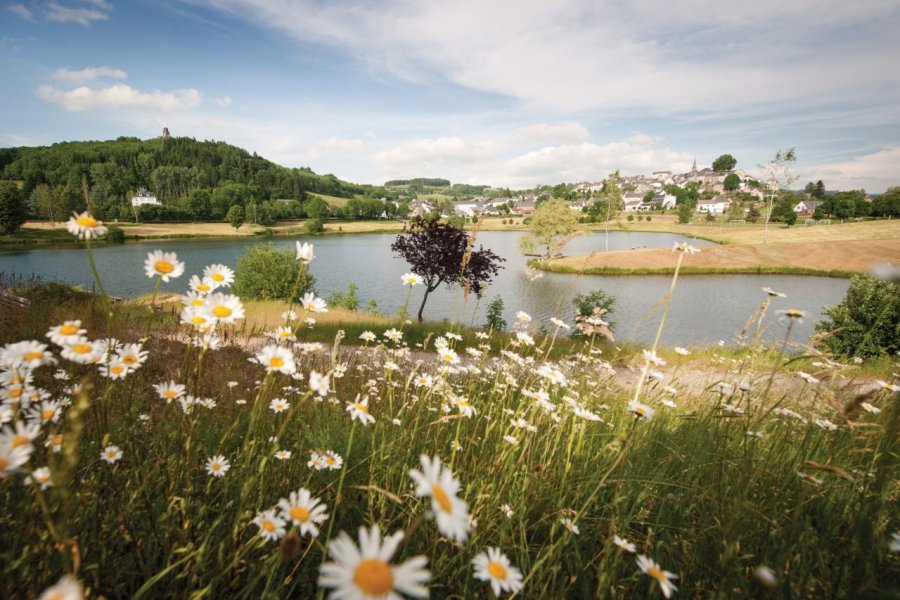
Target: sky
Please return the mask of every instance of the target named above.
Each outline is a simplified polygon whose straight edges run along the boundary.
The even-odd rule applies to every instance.
[[[754,174],[781,149],[795,147],[797,186],[822,178],[828,189],[861,189],[877,193],[900,183],[900,4],[897,0],[451,0],[0,0],[0,146],[45,145],[61,141],[111,139],[121,136],[155,137],[167,126],[172,135],[229,142],[288,167],[304,166],[354,182],[380,184],[392,178],[443,177],[455,182],[525,189],[536,185],[601,180],[615,169],[626,175],[709,166],[722,153],[732,153],[741,169]]]

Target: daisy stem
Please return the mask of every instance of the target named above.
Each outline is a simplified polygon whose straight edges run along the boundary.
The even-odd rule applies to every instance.
[[[324,541],[321,543],[324,548],[320,565],[320,569],[327,559],[327,549],[332,533],[335,520],[336,520],[337,510],[341,500],[342,491],[349,462],[356,425],[356,421],[353,421],[348,439],[348,441],[344,456],[345,463],[341,469],[338,485],[332,512],[332,516],[329,520],[329,524]],[[320,588],[317,598],[320,600],[324,597],[324,588]]]
[[[92,250],[90,237],[85,237],[86,249],[87,254],[91,271],[99,289],[104,298],[108,298],[108,297],[97,270]]]
[[[155,306],[155,302],[160,288],[162,279],[161,276],[157,276],[153,294],[152,298],[150,303],[151,307]]]

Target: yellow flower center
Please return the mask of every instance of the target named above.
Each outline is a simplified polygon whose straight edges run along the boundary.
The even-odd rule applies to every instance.
[[[52,594],[48,596],[47,595],[47,600],[63,600],[63,597],[61,593],[56,593],[56,592]]]
[[[69,336],[74,335],[78,333],[78,329],[75,325],[67,324],[59,327],[59,333],[65,336]]]
[[[660,568],[654,566],[647,569],[647,574],[654,578],[661,583],[668,581]]]
[[[225,281],[225,277],[220,273],[214,273],[211,277],[214,281],[219,282]]]
[[[122,358],[122,362],[128,365],[132,365],[138,362],[138,360],[137,356],[133,355],[129,355]]]
[[[203,317],[198,315],[193,317],[192,316],[191,322],[196,325],[201,325],[205,323],[206,321],[207,320]]]
[[[290,514],[291,518],[296,521],[305,522],[309,519],[310,514],[309,511],[302,507],[298,507],[291,508]]]
[[[110,372],[113,374],[119,374],[123,372],[124,371],[124,367],[120,365],[116,365],[111,367]]]
[[[213,463],[211,466],[211,470],[216,471],[222,470],[221,469],[221,465],[218,463]]]
[[[23,388],[19,387],[18,388],[14,388],[9,391],[9,396],[12,398],[18,398],[22,396],[23,392]]]
[[[201,283],[196,286],[197,291],[206,292],[210,291],[211,287],[207,284],[203,283]]]
[[[643,416],[644,415],[646,411],[645,411],[644,407],[638,406],[639,407],[635,407],[634,412],[638,414]]]
[[[229,317],[232,313],[232,309],[225,305],[218,305],[213,308],[213,314],[218,318],[225,318]]]
[[[42,420],[48,420],[52,418],[56,412],[55,409],[47,409],[41,412],[41,416]]]
[[[85,344],[77,344],[72,347],[73,352],[77,354],[85,354],[90,353],[93,349],[91,345]]]
[[[271,368],[280,368],[284,366],[285,362],[281,357],[276,356],[271,358],[269,364]]]
[[[354,582],[357,586],[365,595],[372,596],[383,596],[392,590],[394,577],[388,564],[382,560],[376,559],[367,559],[360,562],[357,566],[354,573]]]
[[[22,446],[28,443],[29,441],[27,437],[21,435],[15,436],[11,442],[11,446],[14,448]]]
[[[163,396],[170,399],[175,397],[177,393],[173,390],[166,390],[163,392]]]
[[[368,409],[365,405],[358,403],[355,404],[357,410],[363,413],[368,414]]]
[[[154,265],[156,272],[165,275],[169,274],[173,272],[175,268],[173,264],[169,261],[161,260],[162,261],[157,261]]]
[[[335,459],[330,456],[329,456],[325,458],[325,460],[326,464],[330,465],[334,465],[336,461],[335,460]]]
[[[200,306],[204,304],[203,300],[199,298],[196,298],[191,301],[191,305],[195,307]]]
[[[106,452],[106,456],[111,459],[115,457],[116,455],[116,451],[112,450],[107,450]]]
[[[8,462],[5,458],[1,457],[0,458],[0,472],[4,471],[5,470],[9,463]]]
[[[40,360],[43,356],[43,352],[34,351],[26,354],[23,358],[27,361]]]
[[[447,513],[452,513],[452,504],[446,492],[438,485],[432,485],[432,496],[435,501],[442,510]]]
[[[490,562],[487,567],[488,573],[493,577],[500,580],[506,580],[507,576],[507,570],[501,563],[497,562]]]
[[[63,436],[61,435],[55,435],[52,440],[52,444],[57,446],[62,445],[63,441]]]
[[[264,520],[266,521],[263,521],[262,527],[265,531],[270,532],[274,532],[276,528],[273,522],[268,520]]]
[[[76,219],[76,223],[80,226],[86,228],[93,228],[98,226],[99,222],[91,216],[87,215],[86,216],[82,216]]]

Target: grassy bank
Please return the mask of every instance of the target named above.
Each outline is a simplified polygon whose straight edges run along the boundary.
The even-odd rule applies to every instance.
[[[0,596],[33,597],[69,572],[96,597],[323,597],[322,563],[345,560],[346,585],[359,592],[392,589],[405,576],[386,567],[416,558],[417,579],[434,598],[491,596],[471,562],[489,547],[497,547],[511,561],[490,571],[526,598],[658,597],[671,572],[680,597],[887,597],[900,586],[900,563],[891,548],[892,535],[899,530],[900,405],[893,387],[861,379],[859,367],[754,341],[723,357],[718,350],[694,349],[688,357],[657,347],[617,355],[590,340],[561,342],[555,325],[521,321],[518,335],[477,334],[450,324],[414,325],[368,314],[303,313],[281,345],[260,353],[260,333],[276,327],[282,304],[248,302],[217,313],[228,319],[241,307],[246,318],[215,329],[219,341],[208,348],[196,341],[204,332],[181,322],[180,308],[168,302],[157,313],[141,301],[109,304],[102,297],[46,286],[29,290],[31,305],[0,312],[0,344],[37,339],[67,319],[79,318],[88,339],[137,343],[146,357],[125,346],[95,365],[63,358],[57,345],[35,355],[6,346],[3,360],[28,361],[19,380],[8,373],[1,379],[5,420],[0,488]],[[383,534],[405,533],[395,551],[361,561],[332,543],[339,537],[378,524]],[[450,474],[418,487],[409,470],[423,468],[419,456],[432,457]],[[302,489],[322,501],[327,517],[313,524],[311,507],[290,494]],[[185,387],[167,401],[153,386],[170,381]],[[714,375],[711,384],[696,388],[689,379],[698,368]],[[107,377],[124,356],[136,356],[122,377]],[[339,455],[335,470],[313,459],[326,451]],[[356,326],[372,328],[376,341],[357,340]],[[327,332],[335,344],[318,348],[306,344]],[[89,341],[62,341],[70,358]],[[632,371],[633,385],[622,385],[616,371]],[[639,571],[636,554],[660,564]],[[383,328],[395,326],[403,338],[390,342]]]

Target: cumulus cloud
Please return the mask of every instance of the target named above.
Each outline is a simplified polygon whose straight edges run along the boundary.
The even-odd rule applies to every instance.
[[[231,106],[232,102],[231,96],[225,96],[214,99],[216,104],[221,107],[227,107]]]
[[[799,182],[822,180],[828,189],[848,190],[853,189],[864,189],[870,192],[881,193],[888,187],[900,185],[900,173],[896,170],[900,162],[900,147],[892,147],[880,151],[846,160],[818,165],[802,170],[798,169]]]
[[[31,10],[25,5],[16,3],[17,4],[13,4],[7,5],[7,9],[15,14],[21,18],[28,21],[35,21],[34,16]]]
[[[495,159],[498,151],[496,144],[489,140],[467,141],[457,136],[449,136],[436,138],[418,139],[403,142],[387,150],[377,152],[371,160],[379,171],[378,179],[389,179],[401,177],[432,176],[445,176],[438,174],[451,172],[458,174],[477,171],[476,166]]]
[[[87,83],[99,78],[126,79],[128,74],[120,69],[116,69],[106,66],[99,67],[90,67],[79,70],[70,70],[66,68],[59,68],[53,73],[52,78],[58,80],[78,84]]]
[[[341,155],[348,152],[352,152],[362,148],[363,142],[358,139],[339,139],[334,137],[323,140],[317,140],[310,143],[307,150],[307,156],[311,159],[315,159],[327,156]]]
[[[62,23],[75,22],[87,28],[92,22],[105,20],[109,18],[108,12],[114,7],[104,0],[85,0],[91,7],[81,6],[72,7],[63,5],[55,1],[49,3],[44,10],[45,18],[50,21]]]
[[[132,108],[156,111],[170,111],[195,107],[201,103],[202,95],[197,89],[174,90],[169,92],[158,91],[144,92],[121,83],[104,88],[96,89],[84,86],[69,90],[60,90],[51,85],[42,85],[36,89],[36,94],[39,98],[59,105],[69,112],[79,112],[100,109],[113,109]]]
[[[559,124],[551,124],[541,123],[516,129],[511,138],[511,143],[517,145],[530,145],[550,143],[574,143],[586,141],[591,138],[587,128],[576,122]]]

